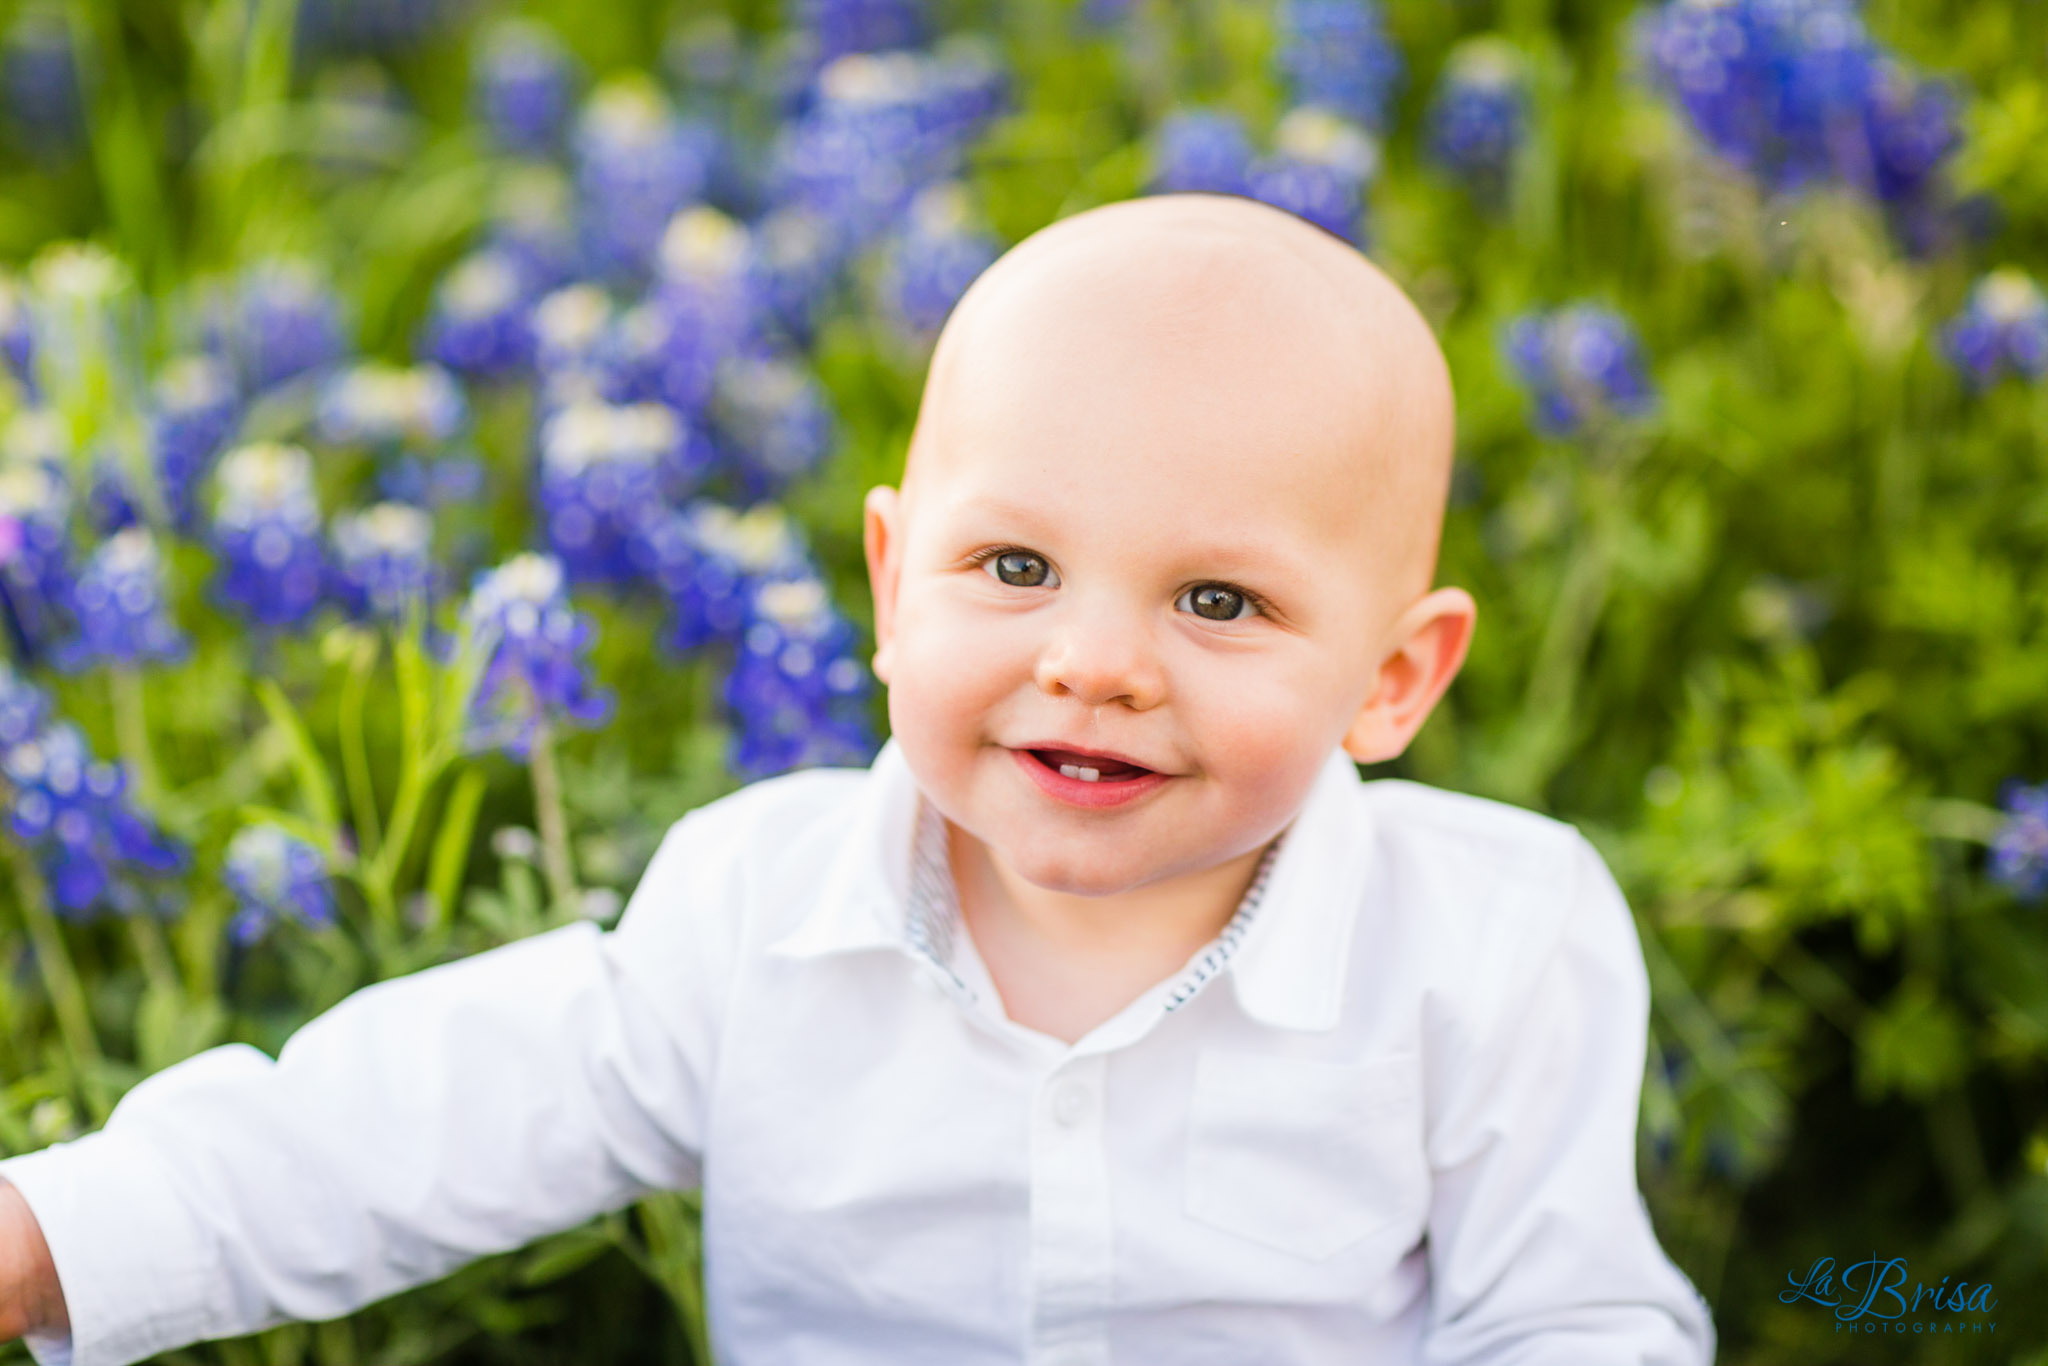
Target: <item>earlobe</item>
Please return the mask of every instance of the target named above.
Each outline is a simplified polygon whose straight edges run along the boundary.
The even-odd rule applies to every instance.
[[[899,499],[898,489],[884,485],[871,488],[864,501],[863,542],[874,608],[876,648],[872,660],[873,673],[884,684],[889,683],[890,645],[893,638],[896,586],[900,566]]]

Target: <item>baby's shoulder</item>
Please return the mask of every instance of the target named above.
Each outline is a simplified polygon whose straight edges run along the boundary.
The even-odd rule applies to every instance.
[[[1582,837],[1574,825],[1509,803],[1401,779],[1380,779],[1362,783],[1359,789],[1382,850],[1472,876],[1492,876],[1510,879],[1539,877],[1566,869],[1578,855]]]

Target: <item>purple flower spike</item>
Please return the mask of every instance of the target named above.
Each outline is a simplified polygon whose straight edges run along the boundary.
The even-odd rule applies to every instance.
[[[467,419],[467,404],[462,390],[447,370],[432,364],[404,368],[380,362],[365,362],[331,378],[322,388],[316,418],[320,439],[339,445],[361,445],[388,450],[403,446],[430,449],[445,445],[462,429]]]
[[[1629,322],[1617,312],[1583,303],[1545,314],[1527,314],[1509,323],[1503,346],[1513,367],[1537,404],[1536,427],[1551,436],[1572,436],[1615,418],[1639,416],[1653,409],[1655,398],[1644,370],[1639,343]]]
[[[2034,903],[2048,895],[2048,784],[2030,786],[2011,779],[2001,789],[2000,804],[2009,817],[1992,842],[1989,870],[1992,879],[2012,892],[2021,902]]]
[[[313,484],[311,456],[301,447],[264,442],[239,446],[222,457],[216,478],[218,492],[212,533],[222,566],[216,589],[221,597],[262,627],[279,628],[301,623],[319,605],[325,575],[320,513]]]
[[[593,266],[610,278],[638,278],[646,275],[665,227],[675,212],[704,193],[717,151],[717,136],[708,123],[679,119],[657,87],[645,79],[622,78],[609,81],[592,94],[579,117],[574,137],[577,184],[582,203],[585,249]]]
[[[1276,153],[1255,163],[1248,177],[1249,195],[1294,214],[1357,246],[1360,242],[1365,190],[1377,173],[1381,155],[1376,141],[1364,128],[1329,108],[1305,107],[1289,112],[1275,132]]]
[[[17,457],[0,468],[0,583],[9,629],[24,658],[33,658],[45,649],[61,626],[74,579],[69,524],[71,497],[62,476],[49,464]]]
[[[188,861],[185,848],[166,837],[126,799],[127,773],[119,765],[95,761],[79,730],[68,722],[56,722],[34,738],[9,747],[0,763],[10,788],[9,829],[30,846],[48,882],[59,912],[72,919],[87,919],[98,905],[128,914],[146,908],[141,893],[131,880],[136,873],[163,874],[181,871]]]
[[[815,335],[818,319],[849,255],[850,245],[835,220],[816,210],[799,204],[781,206],[764,216],[754,228],[762,263],[767,304],[784,333],[798,346],[808,346]]]
[[[616,336],[617,311],[610,296],[600,287],[586,283],[569,286],[546,295],[535,308],[532,321],[537,369],[541,380],[541,407],[550,411],[574,402],[612,399],[623,395],[628,385],[618,353],[622,346]]]
[[[764,268],[747,227],[720,211],[700,204],[678,213],[666,228],[658,254],[656,287],[652,300],[666,313],[691,319],[691,329],[707,345],[719,350],[746,349],[758,343],[764,307]]]
[[[980,229],[971,210],[966,189],[959,182],[947,181],[924,189],[914,201],[907,227],[890,240],[884,255],[879,282],[881,311],[897,333],[914,348],[928,351],[952,309],[969,286],[1001,253],[1001,244],[992,234]]]
[[[340,303],[318,272],[304,262],[277,260],[254,266],[244,273],[238,291],[233,346],[250,391],[259,391],[340,359],[345,347]]]
[[[1990,272],[1973,287],[1965,308],[1940,331],[1941,350],[1974,388],[1988,388],[2009,373],[2034,382],[2048,375],[2048,299],[2030,277],[2013,267]]]
[[[1243,195],[1247,193],[1247,176],[1254,157],[1253,143],[1242,119],[1232,112],[1192,109],[1170,113],[1154,131],[1147,187],[1149,193],[1200,192]]]
[[[174,526],[186,533],[196,528],[198,521],[197,491],[240,418],[240,404],[232,372],[223,361],[207,354],[193,354],[171,361],[154,384],[154,411],[151,417],[151,437],[156,471]]]
[[[52,705],[46,693],[20,674],[4,660],[0,660],[0,753],[35,737],[52,714]]]
[[[826,62],[849,53],[865,53],[922,46],[929,36],[925,6],[917,0],[802,0],[798,11],[801,27],[815,38],[820,58]]]
[[[720,364],[709,413],[719,445],[738,455],[743,480],[757,497],[775,492],[794,479],[816,468],[830,450],[838,427],[828,394],[797,359],[785,356],[735,356]]]
[[[760,584],[751,594],[737,662],[725,685],[724,698],[738,724],[730,759],[736,771],[751,780],[813,765],[862,766],[871,760],[876,745],[864,706],[872,681],[857,657],[858,642],[852,626],[833,609],[824,584],[815,577]]]
[[[1278,63],[1289,82],[1295,104],[1327,105],[1376,132],[1385,130],[1389,108],[1402,79],[1404,64],[1400,53],[1385,32],[1379,7],[1370,0],[1285,0],[1280,14],[1281,46]]]
[[[791,521],[779,508],[764,504],[745,513],[707,499],[698,499],[679,511],[665,510],[643,522],[636,530],[633,550],[642,570],[667,597],[674,615],[665,643],[682,654],[716,641],[736,641],[742,629],[754,588],[764,582],[815,577],[815,572]]]
[[[473,74],[473,98],[483,122],[501,148],[526,155],[544,153],[557,144],[569,110],[575,75],[573,60],[559,37],[548,26],[532,20],[504,19],[490,26],[479,44]]]
[[[1479,38],[1460,45],[1448,60],[1426,117],[1426,145],[1431,159],[1483,198],[1496,201],[1504,193],[1514,157],[1526,138],[1529,115],[1527,84],[1518,52],[1499,39]]]
[[[238,910],[228,929],[236,945],[248,945],[264,937],[275,923],[289,919],[315,929],[335,924],[336,910],[325,858],[315,846],[271,824],[245,826],[229,841],[224,860],[224,879],[236,897]]]
[[[534,350],[532,311],[538,297],[537,281],[513,252],[500,246],[479,250],[460,261],[439,284],[423,336],[422,350],[435,361],[453,371],[474,379],[494,379],[519,372],[532,365]]]
[[[34,375],[34,341],[32,311],[26,292],[14,277],[0,273],[0,363],[4,363],[6,371],[30,399],[39,397]]]
[[[551,556],[523,553],[478,577],[464,612],[464,625],[473,640],[488,656],[472,709],[469,742],[473,748],[498,748],[520,759],[527,758],[539,722],[595,727],[610,718],[613,704],[609,693],[593,687],[581,658],[594,636],[594,628],[571,608],[560,563]]]
[[[557,411],[542,428],[539,503],[544,515],[548,542],[571,582],[596,581],[622,585],[637,576],[629,546],[636,522],[661,503],[661,470],[680,458],[686,436],[684,422],[673,410],[655,403],[618,406],[581,402]]]
[[[82,145],[86,134],[85,101],[71,39],[70,25],[62,8],[29,8],[23,10],[9,29],[0,52],[0,99],[21,140],[33,151],[42,156],[69,152]]]
[[[53,655],[53,663],[65,670],[77,670],[99,663],[122,666],[181,659],[189,651],[189,640],[168,614],[162,562],[150,532],[143,526],[131,526],[111,536],[93,554],[72,592],[70,604],[77,635],[59,645]]]
[[[433,520],[424,509],[401,502],[382,502],[363,510],[340,514],[334,519],[331,531],[335,595],[354,619],[365,621],[402,622],[413,607],[425,607],[439,586],[431,555]]]

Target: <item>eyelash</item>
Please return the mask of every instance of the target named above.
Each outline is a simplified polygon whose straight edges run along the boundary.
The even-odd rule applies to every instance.
[[[1270,615],[1269,603],[1262,596],[1250,589],[1224,581],[1213,580],[1200,582],[1192,587],[1218,586],[1227,588],[1238,594],[1255,609],[1255,615],[1264,616]],[[1003,555],[1014,553],[1028,555],[1043,561],[1045,557],[1022,547],[1007,545],[999,545],[974,552],[968,559],[970,567],[983,567],[989,562]]]

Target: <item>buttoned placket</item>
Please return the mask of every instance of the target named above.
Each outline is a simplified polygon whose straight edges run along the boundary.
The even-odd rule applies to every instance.
[[[1169,1015],[1197,997],[1220,973],[1234,953],[1264,893],[1281,841],[1269,847],[1232,919],[1178,976],[1149,991],[1070,1047],[1008,1019],[991,992],[986,1000],[960,975],[959,958],[975,952],[964,939],[964,923],[950,869],[944,819],[929,802],[919,798],[905,928],[905,943],[927,980],[955,1001],[977,1025],[1034,1054],[1042,1067],[1030,1118],[1029,1159],[1030,1249],[1028,1366],[1109,1366],[1107,1322],[1113,1278],[1112,1192],[1105,1129],[1108,1054],[1138,1043]]]

